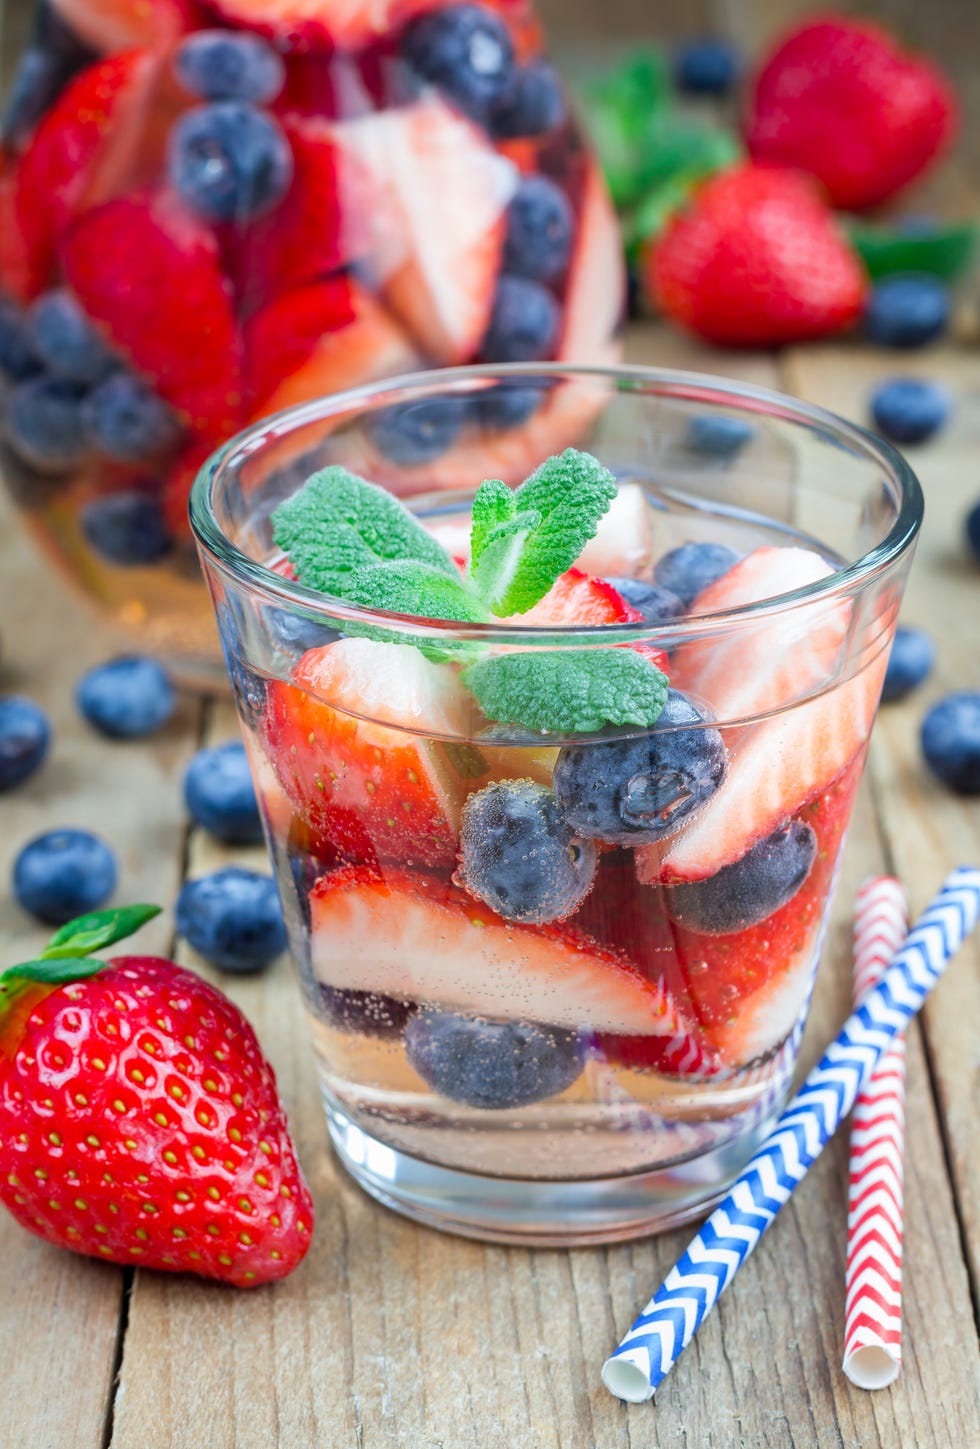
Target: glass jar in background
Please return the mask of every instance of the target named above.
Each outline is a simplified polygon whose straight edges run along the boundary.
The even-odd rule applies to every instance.
[[[154,0],[43,0],[6,101],[0,162],[0,385],[3,473],[23,516],[57,567],[141,647],[164,657],[186,680],[221,684],[220,657],[186,519],[190,483],[205,457],[242,426],[277,410],[401,372],[447,363],[613,360],[624,295],[619,236],[601,177],[579,134],[527,0],[450,4],[440,0]],[[447,453],[460,427],[458,409],[438,408],[373,440],[395,466],[427,467]],[[541,394],[511,394],[484,423],[506,440],[527,426]]]

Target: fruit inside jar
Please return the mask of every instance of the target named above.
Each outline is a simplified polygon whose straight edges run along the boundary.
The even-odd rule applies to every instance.
[[[6,104],[0,156],[0,360],[3,473],[24,517],[56,566],[120,625],[191,677],[219,682],[219,659],[185,514],[190,483],[208,455],[243,425],[289,405],[415,369],[476,361],[613,360],[624,285],[618,233],[600,175],[576,128],[531,7],[522,0],[448,4],[443,0],[153,0],[141,7],[95,0],[43,0]],[[478,422],[504,446],[531,426],[544,453],[568,441],[569,418],[550,416],[544,394],[517,390]],[[374,450],[396,468],[436,465],[469,420],[456,413],[371,437]]]
[[[837,675],[855,620],[850,601],[831,600],[703,637],[690,630],[658,657],[671,686],[654,729],[542,735],[481,719],[458,663],[377,638],[333,636],[296,653],[293,668],[256,677],[239,702],[308,1009],[325,1100],[369,1137],[417,1160],[492,1177],[582,1181],[667,1168],[736,1143],[775,1115],[792,1075],[834,881],[884,669],[892,604],[867,625],[867,648]],[[715,616],[831,576],[840,563],[786,526],[731,509],[698,512],[627,479],[577,562],[519,622],[560,629]],[[434,510],[429,528],[463,564],[470,511]]]

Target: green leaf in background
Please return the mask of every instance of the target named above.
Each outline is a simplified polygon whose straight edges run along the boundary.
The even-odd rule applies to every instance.
[[[851,220],[847,228],[851,239],[873,279],[895,274],[912,272],[929,273],[947,281],[954,281],[967,270],[975,253],[980,226],[972,221],[943,226],[903,227],[879,226]]]
[[[621,64],[592,83],[586,92],[585,105],[591,138],[600,160],[615,205],[620,208],[634,204],[641,188],[638,171],[653,117],[669,106],[671,97],[670,73],[665,57],[654,49],[639,49],[632,52]]]

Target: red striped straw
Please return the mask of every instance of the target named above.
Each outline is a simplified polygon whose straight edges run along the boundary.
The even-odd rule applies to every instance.
[[[900,1035],[882,1059],[855,1105],[850,1138],[844,1372],[855,1385],[867,1389],[883,1388],[896,1380],[901,1364],[901,1287],[903,1239],[903,1177],[905,1040]],[[892,877],[874,877],[863,883],[857,895],[854,929],[854,997],[856,1003],[874,985],[904,941],[908,926],[908,901],[903,887]]]

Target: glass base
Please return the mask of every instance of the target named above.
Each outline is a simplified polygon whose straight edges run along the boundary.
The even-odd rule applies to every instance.
[[[652,1235],[704,1216],[719,1200],[772,1128],[782,1105],[734,1141],[668,1167],[610,1178],[569,1181],[510,1179],[445,1168],[407,1154],[368,1134],[332,1103],[325,1104],[333,1146],[346,1170],[369,1195],[396,1212],[432,1227],[469,1238],[516,1246],[562,1248],[600,1244]]]

